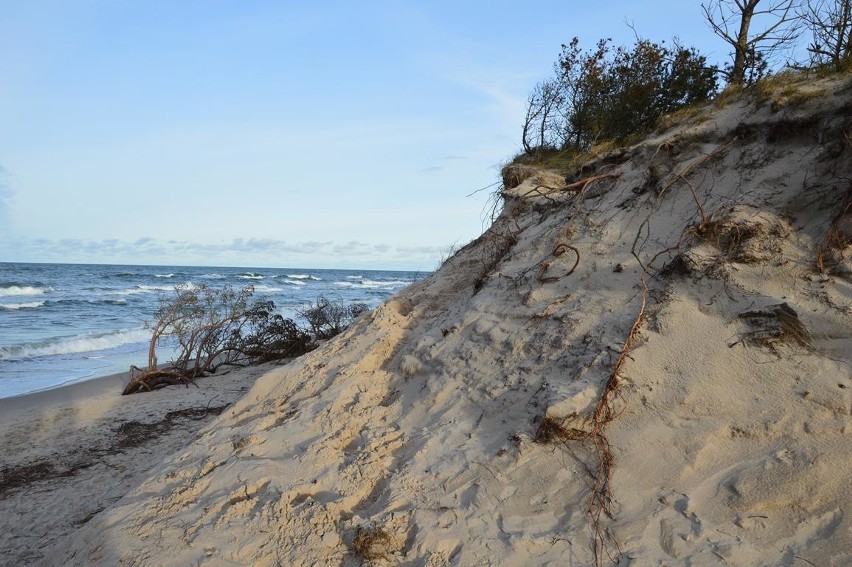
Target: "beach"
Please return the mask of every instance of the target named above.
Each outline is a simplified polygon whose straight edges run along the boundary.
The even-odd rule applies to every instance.
[[[119,379],[46,394],[1,407],[4,455],[18,471],[50,469],[54,478],[8,489],[2,504],[4,552],[20,562],[62,566],[317,566],[663,566],[845,567],[852,564],[852,442],[852,231],[850,78],[834,77],[818,81],[792,79],[762,99],[746,95],[723,106],[710,105],[632,146],[593,156],[569,177],[521,164],[504,169],[501,214],[481,237],[462,247],[435,272],[410,284],[327,342],[286,365],[251,368],[180,388],[119,398]],[[150,430],[170,432],[147,443]]]
[[[0,399],[0,558],[2,565],[23,565],[37,563],[55,541],[83,525],[95,514],[111,505],[139,483],[169,455],[192,444],[198,432],[248,391],[258,377],[279,365],[266,364],[255,367],[226,369],[215,375],[199,379],[195,385],[168,387],[152,392],[121,397],[121,391],[128,378],[126,372],[29,394]]]

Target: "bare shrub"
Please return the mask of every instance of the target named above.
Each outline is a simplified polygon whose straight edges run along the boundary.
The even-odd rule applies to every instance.
[[[299,356],[308,352],[314,348],[310,335],[293,321],[275,312],[275,304],[271,301],[257,301],[246,314],[249,324],[249,333],[244,336],[234,336],[234,347],[239,349],[244,355],[256,362],[264,362]]]
[[[332,301],[320,295],[313,304],[309,304],[297,311],[297,315],[308,324],[310,333],[318,340],[329,339],[339,334],[349,326],[358,316],[369,311],[369,307],[363,303],[345,304],[339,301]]]
[[[225,364],[245,364],[301,355],[312,348],[310,337],[292,322],[275,313],[275,303],[264,300],[253,300],[254,289],[251,285],[236,290],[231,286],[212,288],[206,285],[190,286],[176,286],[173,295],[164,294],[160,298],[160,306],[155,315],[146,368],[131,367],[130,380],[122,394],[153,390],[168,385],[187,384]],[[176,348],[175,358],[162,368],[158,365],[157,348],[165,338],[174,341]]]
[[[811,55],[812,62],[817,65],[830,65],[837,71],[848,70],[852,65],[852,0],[808,0],[800,9],[800,16],[812,34],[812,40],[807,49]]]

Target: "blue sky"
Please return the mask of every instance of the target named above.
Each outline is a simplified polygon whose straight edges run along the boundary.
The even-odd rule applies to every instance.
[[[549,76],[561,45],[576,35],[587,48],[603,36],[628,44],[634,37],[624,20],[631,21],[642,36],[659,41],[676,36],[720,61],[728,52],[702,22],[699,2],[443,1],[316,1],[0,0],[0,261],[121,263],[293,267],[434,269],[443,250],[477,237],[484,227],[487,191],[467,195],[498,180],[500,163],[517,152],[526,95],[535,82]]]

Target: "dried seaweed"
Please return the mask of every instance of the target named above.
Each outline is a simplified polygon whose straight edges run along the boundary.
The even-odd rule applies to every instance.
[[[803,348],[812,348],[811,335],[799,318],[797,312],[785,302],[756,310],[750,310],[739,314],[738,318],[744,320],[750,329],[742,334],[740,340],[731,345],[742,343],[768,348],[777,353],[777,347],[782,344],[790,344],[794,343]]]
[[[393,540],[388,532],[381,528],[368,529],[360,527],[352,543],[352,550],[355,555],[363,560],[370,561],[383,560],[387,560],[394,551],[394,544]]]

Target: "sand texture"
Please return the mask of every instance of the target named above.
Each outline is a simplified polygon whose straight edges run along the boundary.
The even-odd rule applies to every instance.
[[[119,395],[128,378],[125,373],[18,397],[0,399],[0,565],[18,566],[37,563],[57,540],[87,522],[97,513],[110,506],[149,476],[151,469],[170,455],[192,443],[198,431],[210,422],[229,405],[242,397],[258,377],[274,366],[266,365],[239,370],[224,370],[220,375],[199,379],[196,386],[176,386],[150,393],[131,396]]]
[[[529,566],[648,565],[841,566],[852,564],[852,378],[852,83],[845,77],[796,84],[796,96],[778,93],[710,107],[632,147],[597,157],[569,179],[527,172],[504,189],[505,207],[490,229],[447,261],[438,272],[408,288],[319,349],[260,378],[244,398],[228,408],[189,445],[155,467],[146,481],[57,543],[44,561],[48,565],[280,565]]]

